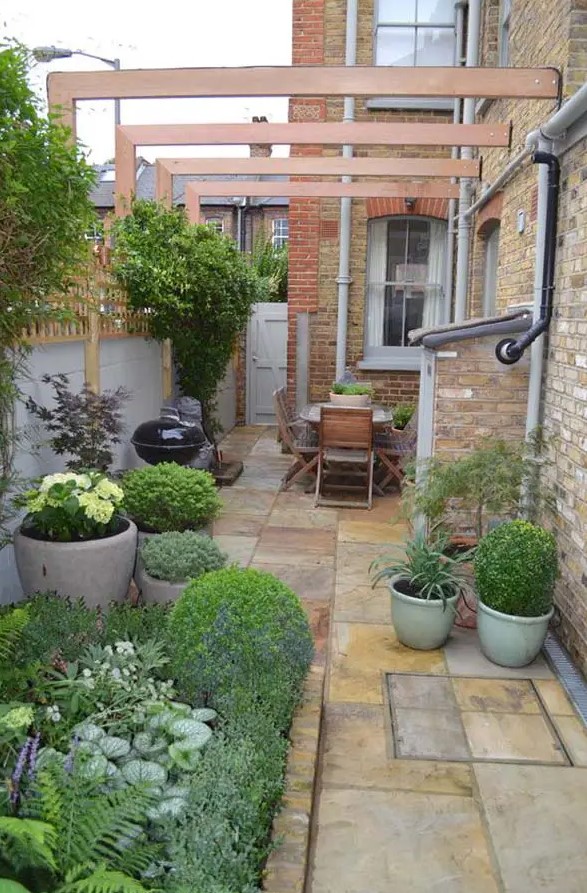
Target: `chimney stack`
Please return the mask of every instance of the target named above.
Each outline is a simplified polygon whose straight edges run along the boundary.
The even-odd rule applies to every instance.
[[[271,157],[272,151],[272,147],[270,144],[256,143],[250,145],[250,158]],[[267,123],[267,116],[253,116],[252,123]]]

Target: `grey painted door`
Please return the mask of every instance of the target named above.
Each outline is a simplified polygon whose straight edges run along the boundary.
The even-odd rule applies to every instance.
[[[272,400],[273,391],[286,384],[287,330],[287,303],[260,303],[255,305],[249,325],[247,345],[247,424],[275,424]]]

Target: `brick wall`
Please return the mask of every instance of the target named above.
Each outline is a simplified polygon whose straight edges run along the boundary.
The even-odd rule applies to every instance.
[[[553,320],[549,331],[543,389],[543,422],[553,464],[544,473],[544,483],[555,495],[558,508],[552,520],[545,519],[557,536],[561,566],[556,598],[562,617],[560,634],[583,671],[587,672],[587,433],[587,228],[587,178],[587,141],[583,141],[562,158],[562,168]],[[561,0],[554,5],[546,0],[513,0],[511,26],[511,65],[554,65],[563,71],[563,97],[567,97],[584,82],[587,72],[587,3],[583,0]],[[498,306],[503,309],[510,303],[533,298],[537,168],[529,163],[503,190],[497,296]],[[484,150],[483,179],[489,183],[524,143],[527,132],[535,128],[554,111],[554,103],[545,101],[501,101],[492,103],[483,119],[490,121],[514,119],[512,150]],[[487,0],[484,7],[483,64],[491,64],[497,53],[497,0]],[[482,273],[483,226],[474,241],[471,310],[478,308]],[[526,228],[522,235],[516,231],[517,210],[525,212]]]
[[[544,427],[551,454],[552,464],[547,470],[545,481],[556,497],[557,507],[554,523],[561,559],[561,574],[557,588],[557,600],[562,613],[561,634],[574,657],[587,673],[587,228],[587,181],[584,174],[587,169],[587,140],[583,140],[562,158],[562,186],[559,210],[559,232],[554,316],[550,328],[544,384]]]
[[[325,398],[335,375],[336,335],[337,323],[340,201],[336,199],[300,201],[290,203],[290,278],[289,291],[290,311],[288,361],[288,391],[295,391],[295,312],[310,311],[310,400]],[[345,48],[346,0],[293,0],[293,64],[344,64]],[[351,282],[349,293],[347,364],[355,370],[357,362],[363,358],[367,251],[367,226],[369,217],[406,213],[404,201],[379,199],[374,201],[352,200]],[[417,400],[419,375],[413,372],[379,372],[365,371],[358,376],[373,382],[377,399],[391,403]],[[402,122],[413,121],[452,120],[452,114],[428,110],[369,109],[364,99],[356,99],[355,117],[358,121]],[[341,121],[343,116],[343,99],[329,99],[325,101],[297,99],[290,102],[290,120],[318,120]],[[357,39],[357,61],[358,65],[373,64],[373,0],[359,0],[359,23]],[[451,153],[448,146],[423,150],[418,147],[366,147],[356,150],[355,155],[365,157],[417,157],[425,154],[431,157],[447,156]],[[413,213],[446,218],[446,202],[422,202],[417,203]],[[296,147],[295,154],[339,155],[339,148]]]

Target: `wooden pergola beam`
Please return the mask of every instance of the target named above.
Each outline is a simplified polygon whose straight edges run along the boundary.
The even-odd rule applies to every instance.
[[[343,158],[339,156],[315,157],[303,157],[291,156],[282,158],[255,157],[251,158],[208,158],[172,159],[167,165],[173,174],[188,174],[204,176],[238,175],[315,176],[347,176],[360,177],[373,176],[390,178],[399,177],[433,178],[438,177],[479,177],[480,163],[478,159],[424,158]]]
[[[394,146],[436,146],[507,147],[510,143],[511,124],[502,123],[484,124],[418,123],[325,122],[307,123],[262,123],[121,125],[124,134],[135,146],[202,145],[245,145],[256,144],[340,146],[344,144],[358,146],[371,145]]]
[[[245,181],[207,180],[188,183],[185,192],[187,213],[191,222],[200,222],[200,201],[204,196],[223,197],[227,196],[312,198],[329,197],[373,198],[378,197],[422,198],[458,198],[459,186],[446,180],[419,182],[387,182],[373,181],[346,183],[333,181]],[[171,205],[171,188],[157,196],[168,206]]]
[[[47,78],[48,106],[75,135],[75,103],[79,100],[221,97],[327,96],[489,98],[558,98],[560,86],[560,73],[554,68],[399,67],[370,66],[294,66],[288,67],[147,69],[86,72],[51,72]]]

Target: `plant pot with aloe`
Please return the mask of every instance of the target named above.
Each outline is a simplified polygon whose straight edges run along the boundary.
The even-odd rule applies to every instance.
[[[526,506],[533,518],[552,505],[552,497],[541,485],[538,470],[543,462],[541,440],[538,432],[527,444],[489,438],[482,440],[479,446],[456,458],[433,458],[420,463],[406,479],[402,492],[403,503],[412,517],[424,517],[429,531],[442,530],[448,533],[447,552],[451,557],[466,552],[472,557],[472,550],[491,529],[502,522],[519,516],[521,492],[524,492]],[[465,594],[460,604],[457,626],[476,627],[476,600],[471,586],[470,594]],[[473,568],[469,563],[468,572],[472,583]]]
[[[447,555],[448,537],[440,535],[429,541],[422,533],[405,543],[405,549],[399,546],[394,550],[394,554],[376,559],[370,567],[374,587],[382,579],[387,579],[391,595],[392,619],[396,634],[401,643],[417,650],[430,650],[441,647],[447,640],[455,620],[457,603],[462,593],[469,586],[463,566],[471,559],[468,552],[451,557]]]
[[[226,565],[228,559],[211,537],[190,531],[156,534],[146,539],[140,547],[135,572],[135,581],[144,603],[176,601],[190,580],[195,579],[210,571],[218,570]]]
[[[553,610],[553,593],[558,570],[557,546],[554,536],[543,528],[524,520],[515,520],[500,525],[483,538],[476,551],[474,562],[476,586],[479,598],[478,633],[482,652],[491,661],[501,666],[522,667],[532,662],[538,655],[544,643]]]
[[[372,397],[372,387],[367,384],[362,384],[357,382],[349,383],[334,382],[329,396],[330,402],[334,405],[349,407],[365,407],[370,406]]]

